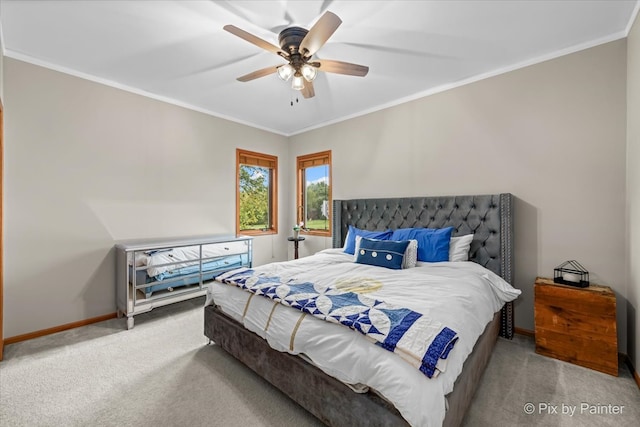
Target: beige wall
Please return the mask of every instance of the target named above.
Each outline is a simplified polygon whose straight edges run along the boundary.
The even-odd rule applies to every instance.
[[[3,68],[4,58],[4,49],[2,33],[2,27],[0,24],[0,99],[4,99],[4,72]],[[1,7],[0,9],[0,14],[1,12]]]
[[[0,99],[4,99],[4,66],[3,68],[4,60],[4,47],[2,43],[2,37],[0,37]],[[0,25],[0,27],[0,33],[2,30]]]
[[[634,364],[636,371],[640,373],[640,248],[640,18],[637,17],[628,37],[627,48],[627,191],[628,213],[628,257],[629,273],[627,313],[628,317],[628,352]]]
[[[237,147],[277,155],[282,165],[288,164],[288,145],[285,137],[230,122],[5,57],[5,312],[5,338],[115,312],[114,242],[123,239],[220,233],[235,234],[235,151]],[[287,259],[286,235],[255,239],[255,264]],[[282,207],[289,206],[288,191],[280,190],[278,199]],[[291,223],[283,208],[279,228]],[[283,172],[278,179],[283,189],[290,177]]]
[[[329,149],[333,150],[333,195],[335,199],[347,198],[512,192],[516,198],[515,285],[524,292],[516,305],[516,326],[533,331],[533,283],[537,275],[552,277],[554,267],[567,260],[577,259],[591,272],[591,281],[611,285],[618,295],[618,308],[620,351],[626,350],[625,196],[626,112],[626,40],[620,40],[343,122],[291,137],[291,166],[299,154]],[[304,242],[305,254],[332,244],[327,239]]]

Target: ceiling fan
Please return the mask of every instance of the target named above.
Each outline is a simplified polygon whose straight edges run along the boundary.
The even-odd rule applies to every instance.
[[[225,25],[223,29],[261,48],[276,54],[286,60],[288,64],[267,67],[236,78],[242,83],[275,73],[284,81],[292,80],[292,89],[300,90],[304,98],[310,98],[315,95],[313,83],[318,70],[326,72],[364,77],[368,73],[369,67],[356,64],[334,60],[316,59],[312,61],[312,57],[328,40],[342,22],[338,16],[331,12],[327,11],[321,17],[309,30],[295,26],[286,28],[279,33],[280,48],[233,25]]]

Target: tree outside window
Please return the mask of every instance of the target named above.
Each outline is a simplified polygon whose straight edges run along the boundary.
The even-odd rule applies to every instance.
[[[238,149],[237,154],[237,198],[236,202],[237,208],[237,233],[250,235],[263,234],[272,234],[277,233],[277,157]]]
[[[323,152],[297,157],[298,180],[297,185],[297,218],[298,224],[303,223],[303,230],[310,234],[331,235],[331,216],[330,212],[332,200],[331,195],[331,151]]]

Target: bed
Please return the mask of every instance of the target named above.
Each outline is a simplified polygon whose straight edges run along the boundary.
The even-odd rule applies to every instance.
[[[414,425],[460,425],[491,352],[498,335],[511,339],[513,332],[513,311],[512,302],[495,306],[490,309],[481,304],[485,319],[479,327],[477,341],[464,344],[469,350],[458,350],[459,343],[452,351],[450,359],[460,358],[458,366],[451,362],[449,367],[434,379],[425,380],[420,377],[421,372],[403,374],[402,380],[411,387],[415,380],[417,392],[432,393],[421,388],[430,381],[434,383],[425,387],[439,389],[434,396],[443,395],[433,399],[436,416],[415,413],[415,408],[410,411],[384,388],[384,384],[375,383],[375,387],[355,381],[345,381],[341,372],[332,372],[331,366],[317,359],[313,349],[315,340],[302,341],[301,354],[297,356],[273,349],[259,334],[259,330],[249,331],[227,302],[221,299],[222,286],[216,283],[209,296],[212,303],[205,307],[205,335],[284,392],[328,425],[408,425],[407,418]],[[469,260],[508,282],[512,281],[513,222],[511,193],[490,195],[342,200],[335,200],[333,206],[333,248],[343,247],[350,225],[363,230],[392,230],[410,227],[426,227],[434,229],[453,227],[455,237],[473,234],[469,251]],[[338,260],[341,250],[320,255]],[[303,259],[289,263],[299,262],[303,270],[309,268],[303,264],[312,260]],[[461,263],[472,269],[480,268],[472,263]],[[445,267],[452,271],[448,263],[440,263],[441,269]],[[280,266],[275,264],[271,268],[280,271]]]

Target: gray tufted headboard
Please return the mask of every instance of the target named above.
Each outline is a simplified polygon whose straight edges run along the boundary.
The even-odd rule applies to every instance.
[[[349,225],[365,230],[381,230],[414,227],[437,228],[454,226],[454,236],[473,233],[474,237],[470,249],[470,260],[479,264],[501,276],[509,283],[513,283],[513,196],[509,193],[489,195],[452,196],[334,200],[332,213],[333,225],[333,247],[342,247]],[[513,337],[513,303],[508,303],[502,311],[501,335],[508,338]]]

